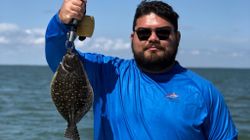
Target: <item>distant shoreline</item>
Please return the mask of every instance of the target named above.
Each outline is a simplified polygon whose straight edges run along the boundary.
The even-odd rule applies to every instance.
[[[48,65],[38,64],[0,64],[0,67],[6,67],[4,66],[11,67],[49,67]],[[197,66],[193,67],[194,66],[190,67],[187,66],[187,68],[192,69],[234,69],[241,70],[239,69],[246,70],[250,70],[250,68],[248,67],[195,67]]]

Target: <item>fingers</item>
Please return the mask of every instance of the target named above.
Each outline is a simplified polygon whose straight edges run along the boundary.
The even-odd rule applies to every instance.
[[[66,24],[67,24],[74,18],[80,20],[83,18],[86,8],[86,1],[84,0],[64,0],[63,5],[62,5],[60,10],[59,13],[59,17],[62,22]]]
[[[69,15],[71,18],[75,18],[79,20],[81,19],[85,10],[85,8],[83,12],[83,8],[75,5],[74,6],[73,4],[71,8],[70,6],[70,9],[71,13],[70,11]]]

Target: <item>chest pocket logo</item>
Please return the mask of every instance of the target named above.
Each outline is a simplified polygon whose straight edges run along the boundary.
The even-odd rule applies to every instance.
[[[171,99],[176,99],[180,96],[174,92],[172,93],[167,93],[165,96],[166,98]]]

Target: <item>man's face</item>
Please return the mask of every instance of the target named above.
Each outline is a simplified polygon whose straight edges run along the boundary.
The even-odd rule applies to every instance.
[[[150,72],[157,73],[165,71],[169,68],[171,67],[175,60],[176,55],[180,37],[180,33],[179,32],[175,32],[174,29],[173,25],[169,22],[160,17],[153,13],[150,13],[150,14],[142,16],[143,17],[138,18],[136,23],[135,30],[131,35],[132,48],[134,55],[135,60],[137,63],[137,65],[147,72]]]

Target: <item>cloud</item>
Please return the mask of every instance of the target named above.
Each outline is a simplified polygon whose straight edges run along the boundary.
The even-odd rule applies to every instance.
[[[2,52],[0,56],[0,64],[46,64],[46,62],[44,56],[44,49],[45,39],[44,37],[45,33],[45,29],[34,28],[30,29],[24,29],[20,27],[16,24],[8,23],[0,23],[0,52]]]
[[[180,55],[184,55],[201,56],[214,56],[235,57],[250,57],[248,54],[250,53],[250,48],[238,48],[232,47],[222,48],[224,47],[218,48],[210,48],[212,49],[199,47],[194,47],[192,48],[180,48],[179,51]]]
[[[209,47],[185,47],[188,46],[201,46],[199,45],[187,45],[187,42],[185,42],[184,46],[180,46],[177,58],[183,64],[187,66],[191,66],[208,67],[212,66],[217,67],[250,67],[249,56],[250,52],[250,48],[241,44],[249,44],[249,39],[224,38],[217,36],[215,36],[213,41],[209,40],[213,43],[202,43],[203,45],[209,44]],[[45,41],[45,29],[37,28],[27,29],[23,29],[16,24],[6,23],[0,23],[0,52],[5,52],[0,55],[0,64],[46,64],[44,51]],[[129,39],[125,40],[120,38],[94,37],[88,38],[82,42],[78,40],[75,41],[75,44],[78,49],[84,52],[98,53],[111,56],[115,56],[129,59],[133,57],[131,50],[131,45]],[[242,47],[235,47],[236,44],[244,46]],[[222,43],[227,44],[235,44],[233,45],[221,45]],[[217,42],[222,42],[221,44]]]
[[[248,45],[249,47],[250,43],[250,38],[245,36],[246,37],[232,36],[227,36],[215,35],[217,36],[213,36],[211,39],[211,41],[218,42],[226,44],[234,44],[238,46],[239,45]]]
[[[27,47],[34,46],[44,46],[44,41],[45,43],[44,37],[45,33],[45,29],[33,28],[35,29],[23,29],[18,26],[18,25],[10,23],[0,23],[0,45],[9,46],[23,46]]]
[[[232,47],[215,47],[210,49],[210,48],[197,47],[189,48],[184,48],[180,47],[179,50],[177,57],[177,60],[186,66],[193,67],[226,67],[243,68],[241,67],[249,68],[250,66],[250,61],[249,63],[250,55],[249,57],[250,52],[250,48],[244,47],[240,48]]]
[[[9,42],[9,41],[6,37],[2,36],[0,36],[0,44],[8,44]]]
[[[19,29],[17,25],[16,24],[6,23],[0,23],[0,33],[7,32],[15,31]]]
[[[102,37],[97,38],[89,39],[88,39],[82,43],[79,41],[78,40],[77,46],[79,46],[79,48],[85,48],[86,45],[87,47],[92,49],[93,50],[111,51],[115,51],[124,50],[130,49],[130,43],[125,41],[121,39],[114,39]]]
[[[84,52],[100,53],[101,54],[107,55],[120,57],[125,58],[131,58],[132,56],[131,49],[131,45],[129,40],[125,40],[118,38],[115,39],[103,37],[98,37],[96,38],[90,38],[92,39],[87,38],[86,40],[82,42],[77,40],[76,43],[76,47],[80,50]]]
[[[193,55],[200,55],[200,51],[198,50],[192,50],[191,53]]]
[[[7,63],[16,64],[46,64],[44,51],[45,43],[45,29],[37,28],[28,29],[24,29],[15,24],[7,23],[0,23],[0,51],[4,53],[0,57],[0,64],[9,64]],[[119,38],[115,39],[103,37],[88,38],[82,42],[77,39],[75,42],[76,47],[81,50],[87,52],[91,52],[103,54],[112,56],[116,56],[126,58],[131,58],[130,46],[130,42]]]
[[[25,37],[20,40],[23,44],[27,45],[38,46],[44,46],[45,44],[45,30],[43,29],[26,29],[25,31],[26,37]]]

